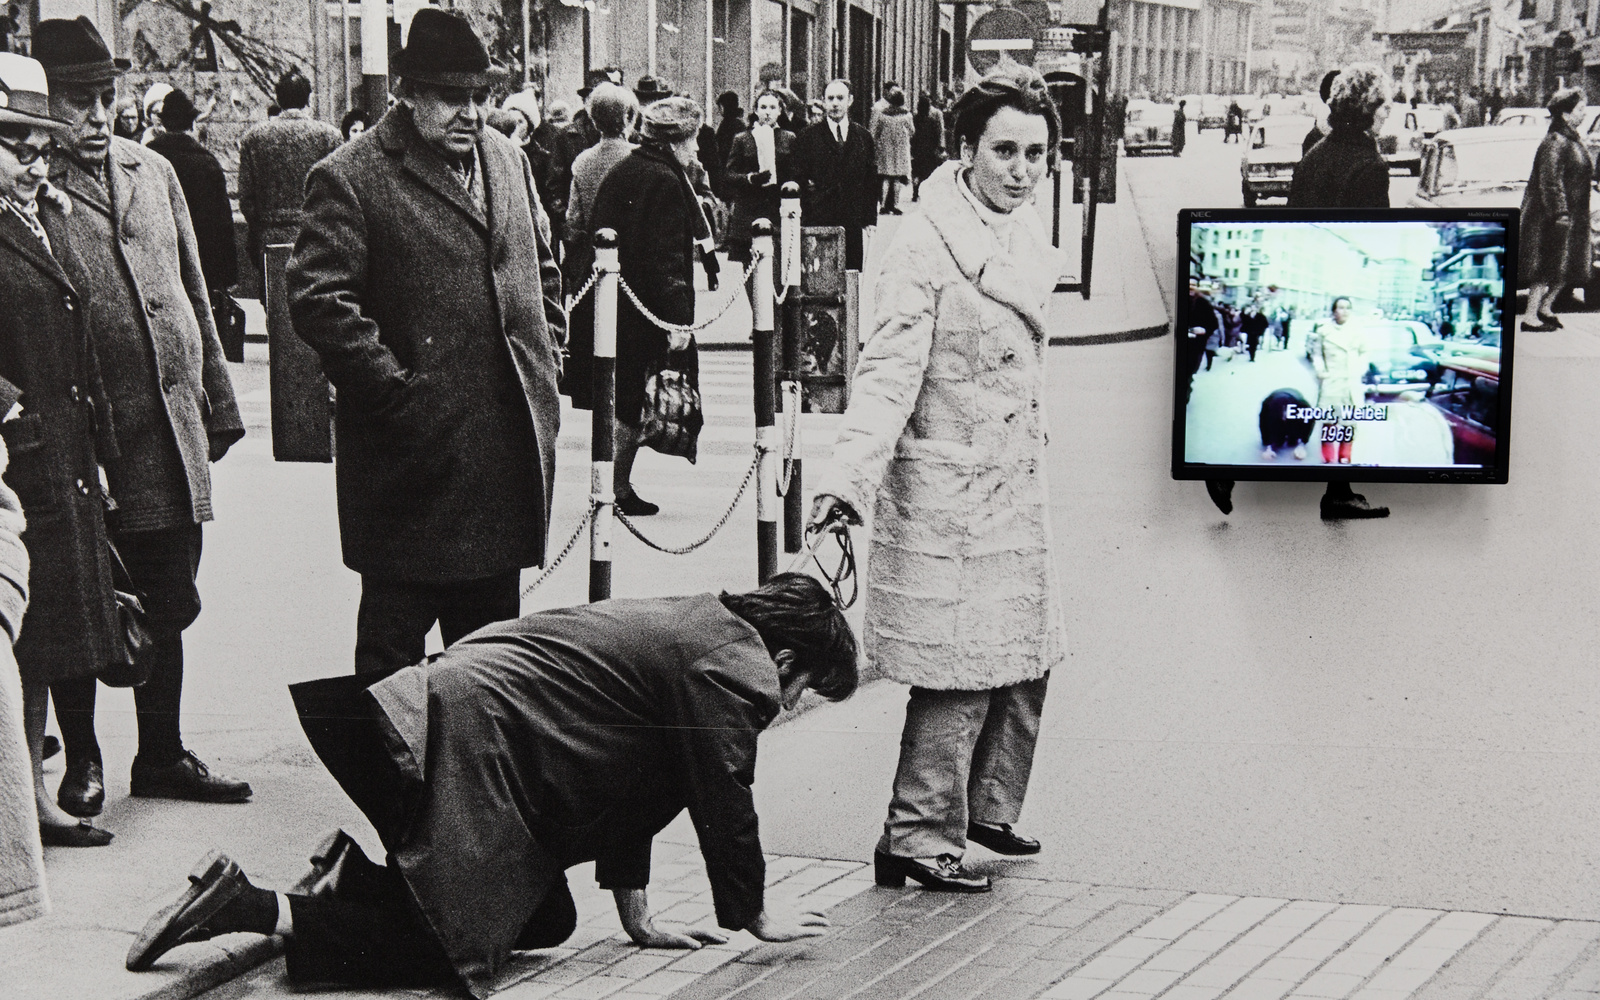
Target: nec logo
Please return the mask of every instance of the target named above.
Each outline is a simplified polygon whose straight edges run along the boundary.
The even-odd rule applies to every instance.
[[[1195,218],[1211,218],[1213,214],[1209,211],[1195,211],[1190,214]]]

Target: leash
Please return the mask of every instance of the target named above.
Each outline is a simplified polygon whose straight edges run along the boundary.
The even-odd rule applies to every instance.
[[[841,516],[836,514],[825,522],[807,525],[805,529],[806,544],[788,568],[789,572],[799,571],[809,558],[828,586],[841,610],[850,609],[859,597],[859,585],[855,556],[848,525]],[[835,540],[839,548],[839,562],[830,571],[817,553],[829,536]],[[850,598],[845,600],[843,589],[847,582],[850,587]]]

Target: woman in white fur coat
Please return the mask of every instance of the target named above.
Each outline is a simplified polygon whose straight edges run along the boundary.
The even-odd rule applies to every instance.
[[[923,215],[907,219],[886,255],[877,287],[875,328],[863,349],[831,463],[824,467],[812,511],[813,524],[874,512],[864,638],[868,657],[888,677],[911,685],[899,765],[887,820],[875,857],[878,884],[898,887],[909,877],[934,890],[982,892],[990,880],[961,866],[968,840],[1007,854],[1036,854],[1041,845],[1013,830],[1026,792],[1049,670],[1066,656],[1060,592],[1052,559],[1045,461],[1045,314],[1061,265],[1031,201],[1060,136],[1056,113],[1038,74],[1014,65],[965,92],[953,111],[963,155],[924,181]]]

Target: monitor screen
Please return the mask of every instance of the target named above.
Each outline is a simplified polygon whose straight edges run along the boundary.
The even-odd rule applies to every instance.
[[[1173,476],[1180,479],[1506,482],[1515,304],[1516,210],[1229,210],[1185,210],[1179,215],[1178,300],[1174,309],[1176,358]]]

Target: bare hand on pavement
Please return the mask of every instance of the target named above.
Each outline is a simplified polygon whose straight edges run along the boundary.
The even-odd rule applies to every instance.
[[[822,912],[814,911],[794,912],[782,904],[774,905],[770,900],[764,909],[747,928],[751,934],[765,942],[783,942],[824,935],[830,925],[829,919]]]

